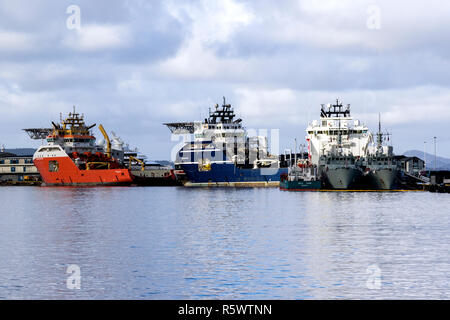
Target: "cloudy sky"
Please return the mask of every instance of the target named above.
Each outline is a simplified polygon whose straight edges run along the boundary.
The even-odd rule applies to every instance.
[[[439,155],[450,157],[449,123],[450,119],[450,3],[432,0],[424,1],[312,1],[171,0],[161,1],[126,0],[122,1],[12,1],[0,0],[0,143],[9,148],[38,146],[41,142],[31,140],[19,129],[33,127],[49,127],[52,120],[57,122],[60,112],[69,113],[74,105],[84,113],[89,123],[101,123],[154,159],[168,159],[175,144],[163,122],[200,120],[206,117],[208,108],[226,96],[249,129],[280,129],[281,149],[292,146],[295,137],[300,141],[304,140],[307,123],[319,117],[320,104],[332,102],[337,98],[351,105],[353,114],[375,130],[380,112],[384,128],[392,133],[392,143],[397,154],[412,149],[423,150],[425,140],[428,152],[433,153],[433,136],[437,136]],[[79,26],[76,13],[72,4],[80,9]]]

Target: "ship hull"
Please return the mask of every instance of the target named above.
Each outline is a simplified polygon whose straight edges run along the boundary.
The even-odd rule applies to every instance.
[[[321,181],[291,181],[285,180],[280,182],[280,190],[289,191],[316,191],[320,190],[322,185]]]
[[[242,187],[279,187],[280,181],[280,174],[285,173],[287,174],[287,168],[264,169],[240,168],[231,163],[218,164],[213,163],[210,170],[206,171],[200,171],[197,164],[181,164],[181,166],[186,175],[188,181],[185,184],[185,186],[197,186],[202,187],[219,186]]]
[[[397,175],[397,170],[395,170],[387,168],[382,168],[384,169],[380,169],[372,171],[370,173],[371,182],[376,189],[385,190],[391,190],[395,188],[395,182]]]
[[[145,172],[141,171],[131,171],[134,179],[133,184],[140,186],[181,186],[182,182],[176,178],[177,177],[173,174],[166,176],[157,176],[153,175],[153,176],[146,171]]]
[[[356,183],[359,178],[360,178],[362,174],[361,170],[355,168],[349,167],[345,167],[341,168],[329,168],[325,173],[328,182],[333,189],[348,189],[352,184]]]
[[[34,159],[34,164],[37,168],[43,180],[43,185],[48,186],[118,186],[129,185],[134,181],[128,169],[110,169],[88,170],[80,170],[68,156],[65,157],[44,157]],[[50,161],[56,161],[58,164],[58,168],[56,172],[50,172]]]

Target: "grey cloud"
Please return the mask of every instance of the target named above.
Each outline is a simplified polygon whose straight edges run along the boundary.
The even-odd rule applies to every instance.
[[[378,1],[382,14],[381,30],[369,30],[366,26],[366,8],[373,1],[355,2],[295,1],[229,1],[234,5],[241,6],[251,17],[248,22],[236,25],[220,16],[210,20],[205,15],[217,13],[210,1],[85,1],[70,1],[0,1],[0,31],[17,33],[30,37],[30,46],[25,50],[0,50],[0,107],[5,114],[0,119],[1,132],[0,141],[11,147],[32,146],[36,144],[19,130],[24,127],[44,126],[59,118],[59,112],[68,113],[74,103],[90,122],[101,123],[144,151],[152,158],[167,158],[174,143],[162,122],[204,119],[210,107],[225,95],[249,128],[279,128],[283,147],[292,145],[293,137],[302,139],[307,122],[317,118],[320,103],[328,103],[339,97],[352,104],[354,113],[375,129],[378,111],[383,113],[386,128],[393,132],[396,150],[420,149],[425,138],[434,135],[440,136],[442,155],[450,145],[446,136],[448,117],[444,107],[450,104],[449,76],[449,44],[444,41],[450,36],[449,5],[432,1],[425,6],[421,3]],[[66,29],[67,8],[72,3],[81,7],[82,26],[118,26],[127,30],[129,38],[123,46],[106,46],[97,50],[79,50],[66,44],[75,31]],[[230,29],[228,35],[221,37],[212,32],[217,25]],[[199,31],[208,33],[206,40],[196,38]],[[430,116],[425,114],[421,120],[421,106],[430,110]],[[175,17],[171,11],[171,6],[179,9]],[[258,95],[266,97],[266,101],[257,99]]]

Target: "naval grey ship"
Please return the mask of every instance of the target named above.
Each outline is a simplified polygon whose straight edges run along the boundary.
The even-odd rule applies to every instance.
[[[334,154],[328,154],[320,157],[319,163],[319,167],[321,171],[322,175],[333,189],[347,189],[351,186],[356,184],[361,177],[363,172],[360,165],[360,160],[352,155]]]
[[[392,146],[387,146],[383,145],[384,135],[381,131],[381,120],[379,117],[379,123],[376,148],[371,152],[368,155],[364,160],[366,169],[365,173],[369,175],[370,181],[374,189],[389,190],[394,189],[396,180],[399,174],[399,165],[393,154],[393,150]]]

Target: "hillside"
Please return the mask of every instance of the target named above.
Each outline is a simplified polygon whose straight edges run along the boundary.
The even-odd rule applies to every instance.
[[[437,156],[436,159],[436,168],[439,170],[450,170],[450,159],[442,157]],[[424,152],[423,151],[415,150],[409,150],[404,153],[404,155],[409,156],[415,156],[423,160],[424,156]],[[425,153],[425,158],[427,164],[427,168],[430,169],[434,169],[434,154]]]

